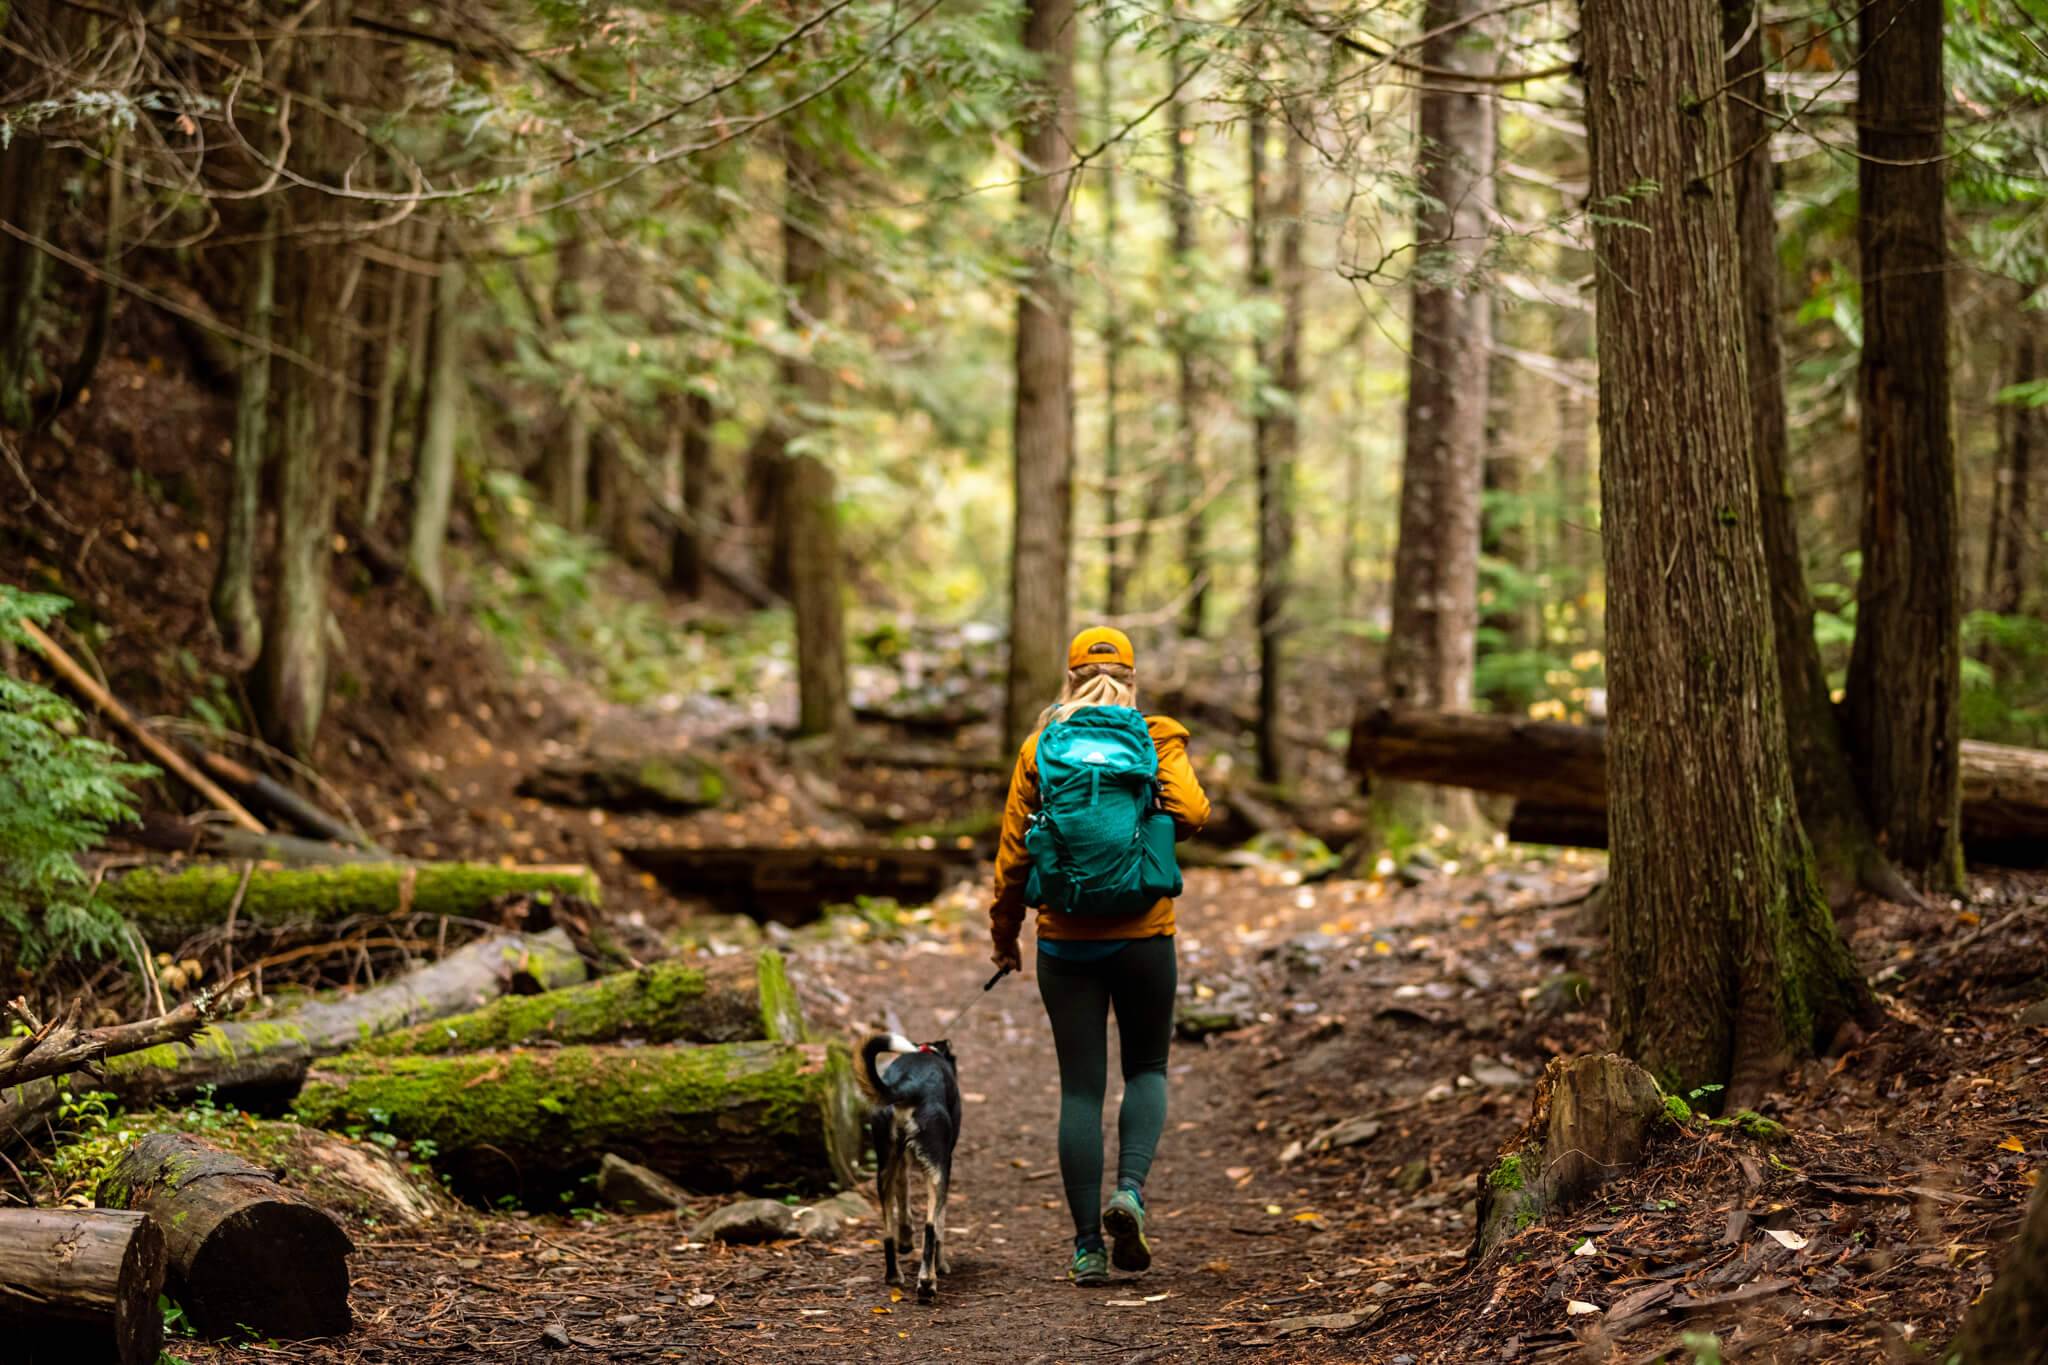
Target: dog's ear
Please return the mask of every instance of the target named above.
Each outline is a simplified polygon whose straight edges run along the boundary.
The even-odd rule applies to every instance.
[[[948,1040],[941,1039],[933,1042],[927,1046],[950,1062],[956,1061],[955,1056]]]

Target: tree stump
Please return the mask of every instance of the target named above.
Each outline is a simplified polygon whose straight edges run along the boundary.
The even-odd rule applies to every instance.
[[[162,1319],[157,1300],[167,1271],[165,1238],[159,1226],[144,1213],[51,1209],[0,1209],[0,1325],[5,1327],[5,1359],[32,1365],[154,1365],[162,1347]]]
[[[354,1248],[336,1220],[281,1183],[278,1176],[187,1134],[150,1134],[130,1149],[101,1182],[96,1201],[103,1207],[150,1212],[164,1229],[169,1259],[169,1294],[183,1307],[196,1332],[209,1337],[225,1336],[245,1327],[263,1336],[296,1339],[343,1334],[352,1327],[346,1257]]]
[[[1479,1177],[1479,1218],[1472,1259],[1480,1259],[1506,1238],[1555,1209],[1566,1207],[1639,1160],[1652,1136],[1667,1120],[1665,1099],[1655,1080],[1637,1064],[1615,1054],[1552,1059],[1537,1089],[1529,1122],[1504,1148],[1496,1165]]]

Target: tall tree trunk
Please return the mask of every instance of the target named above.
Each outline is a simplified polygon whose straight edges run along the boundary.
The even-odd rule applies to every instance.
[[[1533,569],[1526,499],[1525,461],[1513,431],[1511,361],[1497,345],[1490,353],[1488,362],[1486,451],[1483,468],[1481,553],[1501,565],[1500,579],[1520,581]],[[1506,595],[1493,602],[1483,621],[1500,651],[1514,653],[1529,650],[1541,633],[1538,605],[1530,594],[1519,600]],[[1497,687],[1486,698],[1496,712],[1513,709],[1525,699]],[[1499,298],[1492,300],[1490,334],[1497,338],[1505,331],[1505,320]]]
[[[237,669],[247,669],[260,655],[263,643],[262,620],[254,588],[263,475],[268,456],[272,356],[267,348],[272,336],[278,252],[277,213],[268,198],[258,220],[258,237],[246,262],[240,325],[256,342],[243,350],[237,377],[232,473],[218,563],[210,600],[212,614],[229,659]]]
[[[1796,500],[1790,482],[1779,317],[1779,274],[1775,225],[1763,29],[1755,0],[1723,0],[1723,43],[1728,44],[1726,109],[1730,144],[1736,155],[1735,196],[1741,263],[1741,302],[1753,454],[1788,755],[1800,817],[1814,852],[1816,870],[1831,906],[1842,908],[1860,888],[1904,902],[1917,899],[1881,851],[1862,808],[1813,630],[1813,613],[1798,536]]]
[[[670,539],[669,585],[691,599],[703,595],[705,568],[717,506],[717,492],[714,486],[712,428],[715,417],[710,397],[692,390],[682,398],[680,431],[681,513]]]
[[[800,734],[839,737],[850,728],[843,603],[844,583],[839,545],[836,482],[832,468],[814,453],[792,453],[794,441],[816,424],[831,401],[832,381],[825,365],[814,355],[784,361],[782,379],[796,411],[785,420],[776,522],[786,537],[798,660]],[[784,285],[789,301],[791,330],[818,346],[832,310],[831,283],[822,233],[824,214],[820,196],[828,175],[821,159],[793,131],[784,135]]]
[[[1042,101],[1021,130],[1023,221],[1030,240],[1016,326],[1016,390],[1013,423],[1014,521],[1010,592],[1011,647],[1004,706],[1005,745],[1019,744],[1041,709],[1059,692],[1064,673],[1071,538],[1073,423],[1071,304],[1066,269],[1059,259],[1060,217],[1067,200],[1076,140],[1074,0],[1026,0],[1023,46],[1038,62]]]
[[[1583,15],[1593,202],[1611,206],[1597,224],[1603,532],[1609,593],[1609,826],[1614,1030],[1621,1048],[1675,1090],[1717,1082],[1747,1101],[1792,1054],[1807,1052],[1843,1018],[1866,1012],[1868,993],[1833,925],[1794,806],[1767,598],[1742,347],[1734,200],[1724,99],[1698,100],[1724,80],[1716,0],[1587,0]]]
[[[568,530],[581,531],[588,521],[588,511],[593,437],[588,404],[580,380],[573,381],[566,399],[561,433],[546,462],[547,497],[556,521]],[[578,235],[560,247],[554,304],[556,328],[564,332],[573,319],[590,310],[592,296],[588,250],[580,225],[572,225]]]
[[[1595,424],[1594,404],[1580,389],[1560,385],[1557,414],[1559,429],[1554,486],[1559,508],[1551,557],[1555,584],[1574,594],[1583,594],[1589,586],[1586,575],[1596,559],[1597,496],[1593,487],[1590,437]],[[1559,321],[1556,342],[1559,357],[1568,362],[1591,362],[1593,321],[1587,312],[1568,308]],[[1590,613],[1582,623],[1589,641],[1597,645],[1603,623],[1598,613]]]
[[[1285,645],[1292,562],[1294,465],[1298,444],[1297,404],[1300,386],[1304,145],[1290,118],[1282,118],[1283,172],[1277,196],[1266,186],[1267,122],[1262,102],[1249,114],[1251,203],[1250,284],[1254,297],[1279,295],[1281,317],[1278,335],[1260,339],[1256,382],[1274,397],[1259,396],[1253,403],[1258,512],[1256,608],[1260,666],[1257,727],[1258,772],[1262,781],[1279,782],[1285,777],[1286,662]]]
[[[464,383],[461,359],[463,330],[462,301],[464,291],[463,262],[451,254],[443,260],[435,285],[431,375],[426,400],[428,406],[423,438],[415,461],[413,502],[407,566],[438,612],[445,605],[445,583],[442,559],[456,474],[456,445]]]
[[[1103,516],[1108,529],[1103,537],[1106,566],[1105,612],[1113,619],[1124,613],[1132,562],[1125,548],[1125,537],[1118,533],[1122,469],[1119,420],[1122,325],[1117,256],[1119,178],[1113,156],[1104,156],[1101,170],[1104,202],[1102,256],[1104,316],[1102,338],[1104,351]],[[1108,137],[1114,130],[1114,89],[1112,67],[1115,46],[1114,15],[1105,9],[1099,21],[1102,32],[1098,55],[1099,136]]]
[[[25,430],[33,420],[33,388],[39,369],[37,346],[47,259],[41,248],[9,236],[0,238],[0,425]],[[50,205],[56,188],[44,139],[29,133],[16,133],[10,146],[0,153],[0,218],[28,235],[46,239]]]
[[[2006,437],[1997,476],[1997,495],[1992,543],[1987,552],[1985,605],[1988,610],[2009,615],[2021,614],[2025,606],[2030,551],[2039,537],[2032,524],[2030,490],[2036,456],[2048,443],[2048,407],[2023,403],[2010,407],[2005,425]],[[2041,341],[2045,327],[2042,313],[2018,310],[2015,317],[2010,383],[2021,384],[2048,378],[2048,356],[2044,356]]]
[[[1858,11],[1859,242],[1864,323],[1860,375],[1863,505],[1856,633],[1848,675],[1846,718],[1867,811],[1887,850],[1903,871],[1933,893],[1962,888],[1959,822],[1960,584],[1956,474],[1949,422],[1948,298],[1944,203],[1943,0],[1876,0]]]
[[[1417,215],[1409,374],[1398,534],[1385,667],[1386,694],[1396,704],[1462,712],[1471,707],[1477,620],[1477,579],[1491,343],[1491,301],[1473,279],[1491,229],[1496,132],[1492,99],[1482,87],[1427,87],[1419,96],[1419,136],[1423,166]],[[1489,56],[1473,39],[1472,26],[1487,7],[1484,0],[1429,0],[1423,11],[1423,65],[1481,74]],[[1446,792],[1429,799],[1429,814],[1454,825],[1471,825],[1477,817],[1468,795]],[[1398,807],[1411,804],[1412,794],[1383,788],[1378,794]]]
[[[1206,501],[1198,427],[1200,395],[1189,301],[1193,284],[1195,237],[1188,145],[1193,135],[1188,123],[1187,99],[1181,88],[1187,76],[1178,42],[1169,47],[1169,79],[1173,90],[1169,99],[1170,167],[1171,277],[1181,313],[1174,326],[1172,341],[1176,372],[1176,440],[1180,515],[1183,519],[1181,553],[1187,584],[1182,629],[1190,639],[1204,636],[1207,595]]]
[[[375,374],[366,422],[366,450],[367,474],[362,507],[362,526],[366,533],[374,532],[389,482],[391,450],[402,383],[408,362],[403,341],[415,287],[411,271],[388,271],[380,339],[370,358]]]

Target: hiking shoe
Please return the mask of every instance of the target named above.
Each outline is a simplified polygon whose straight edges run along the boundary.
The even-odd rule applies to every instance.
[[[1141,1197],[1131,1189],[1119,1188],[1102,1214],[1103,1226],[1111,1241],[1111,1259],[1117,1269],[1134,1272],[1147,1270],[1151,1263],[1151,1253],[1144,1232],[1146,1213]]]
[[[1089,1287],[1106,1285],[1109,1281],[1109,1267],[1107,1253],[1100,1245],[1089,1247],[1080,1247],[1075,1250],[1069,1271],[1070,1280],[1077,1286]]]

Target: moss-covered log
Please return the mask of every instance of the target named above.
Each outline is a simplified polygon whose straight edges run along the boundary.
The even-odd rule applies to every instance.
[[[161,1349],[162,1319],[157,1300],[166,1270],[165,1238],[157,1224],[143,1214],[61,1209],[0,1209],[0,1358],[26,1365],[154,1365]]]
[[[103,1086],[131,1105],[192,1093],[206,1085],[230,1095],[249,1090],[295,1090],[312,1059],[342,1052],[392,1031],[440,1018],[514,991],[529,997],[585,979],[586,967],[562,930],[536,935],[496,935],[460,948],[440,961],[376,987],[331,1000],[317,1000],[277,1019],[215,1024],[184,1043],[162,1045],[108,1060]]]
[[[228,1095],[295,1091],[312,1059],[340,1052],[392,1030],[457,1013],[508,990],[529,993],[559,988],[582,979],[586,968],[562,930],[536,935],[500,935],[477,941],[414,973],[349,996],[312,1003],[280,1018],[212,1025],[184,1043],[164,1044],[107,1060],[102,1078],[54,1077],[0,1089],[0,1150],[35,1136],[69,1090],[107,1089],[131,1106],[189,1094],[209,1085]]]
[[[478,917],[496,901],[510,895],[530,896],[544,903],[553,896],[571,896],[594,902],[601,895],[596,877],[587,867],[509,867],[462,863],[388,863],[290,869],[259,869],[251,876],[236,915],[241,924],[271,929],[322,924],[356,916],[410,914]],[[224,924],[241,882],[242,864],[201,862],[174,870],[142,869],[108,881],[103,893],[112,908],[135,923],[154,946],[173,947],[195,933]]]
[[[522,780],[517,793],[554,804],[622,810],[644,810],[683,813],[722,805],[733,785],[723,767],[704,755],[681,752],[548,763]]]
[[[435,1163],[469,1196],[538,1198],[597,1168],[605,1152],[615,1153],[693,1189],[816,1189],[854,1183],[861,1138],[861,1108],[848,1053],[838,1046],[748,1042],[690,1047],[572,1047],[450,1056],[383,1058],[350,1053],[315,1066],[295,1106],[301,1121],[332,1128],[371,1123],[405,1140],[429,1139],[439,1151]]]
[[[363,1044],[359,1052],[382,1056],[447,1054],[541,1043],[573,1044],[606,1043],[628,1038],[654,1043],[724,1043],[758,1040],[797,1042],[804,1037],[803,1019],[780,952],[770,947],[753,956],[737,955],[693,961],[668,960],[578,986],[531,996],[503,998],[475,1011],[402,1030]]]
[[[163,1229],[169,1258],[168,1291],[201,1335],[223,1336],[251,1328],[257,1335],[297,1339],[346,1333],[352,1327],[346,1259],[353,1245],[334,1218],[282,1183],[278,1175],[188,1134],[155,1133],[142,1138],[101,1181],[95,1200],[101,1207],[149,1213]]]

